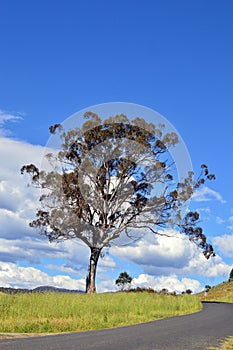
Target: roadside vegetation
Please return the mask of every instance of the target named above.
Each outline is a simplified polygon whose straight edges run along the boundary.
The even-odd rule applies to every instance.
[[[199,293],[198,297],[199,296],[201,300],[211,301],[215,301],[228,302],[233,303],[233,280],[230,280],[230,277],[229,280],[215,286],[210,289],[209,290],[205,298],[204,296],[204,292],[200,293]],[[233,337],[230,337],[222,342],[220,348],[209,348],[212,350],[233,350]]]
[[[43,293],[19,294],[11,295],[3,293],[0,294],[0,333],[53,333],[91,330],[115,327],[135,324],[173,316],[187,314],[200,311],[202,307],[198,298],[194,296],[188,295],[177,296],[171,295],[162,295],[155,293],[144,292],[138,293],[134,292],[130,293],[122,292],[118,293],[90,294],[48,293]]]
[[[226,281],[228,282],[224,282],[215,286],[210,289],[209,290],[205,298],[204,293],[204,292],[198,294],[201,300],[212,301],[230,302],[233,303],[233,281]]]
[[[210,348],[210,350],[233,350],[233,337],[229,337],[231,338],[226,339],[222,344],[220,347],[221,348]]]

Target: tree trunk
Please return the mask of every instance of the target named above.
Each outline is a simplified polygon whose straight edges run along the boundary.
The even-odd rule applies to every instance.
[[[101,249],[102,248],[99,248],[91,247],[91,254],[88,269],[88,273],[86,279],[86,293],[94,293],[96,292],[95,281],[96,272],[98,260],[100,255]]]

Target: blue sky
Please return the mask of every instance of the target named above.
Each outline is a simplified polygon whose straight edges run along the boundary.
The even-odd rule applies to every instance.
[[[227,278],[233,259],[232,134],[233,96],[233,5],[232,1],[187,1],[183,0],[169,1],[98,1],[50,0],[32,1],[2,0],[0,6],[1,19],[0,24],[0,134],[1,138],[0,203],[0,232],[1,248],[0,259],[5,267],[0,272],[0,285],[23,286],[30,287],[43,284],[72,287],[82,287],[86,272],[88,252],[77,243],[69,242],[63,245],[50,245],[32,230],[27,227],[27,222],[34,214],[32,190],[26,187],[18,174],[19,167],[23,164],[40,158],[49,137],[48,127],[52,124],[63,121],[79,110],[101,103],[122,101],[143,105],[159,112],[176,128],[187,146],[196,174],[202,163],[207,163],[217,179],[197,194],[191,205],[192,209],[200,209],[205,233],[215,245],[218,257],[207,266],[192,247],[176,247],[174,242],[172,254],[163,255],[157,248],[163,246],[164,242],[157,241],[155,247],[150,240],[151,256],[146,261],[144,245],[133,247],[135,251],[113,248],[101,262],[98,277],[99,290],[110,290],[117,275],[125,269],[133,275],[138,285],[150,285],[157,288],[169,286],[177,290],[191,287],[197,289],[207,282],[214,284]]]

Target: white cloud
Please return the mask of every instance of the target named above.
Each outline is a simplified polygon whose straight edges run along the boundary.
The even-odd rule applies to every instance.
[[[31,220],[34,216],[38,202],[40,191],[28,185],[30,181],[29,177],[21,175],[20,170],[23,165],[33,163],[39,167],[44,153],[44,148],[41,146],[34,146],[23,142],[12,140],[8,138],[0,138],[0,164],[2,164],[0,171],[0,208],[6,210],[10,211],[20,218]]]
[[[164,288],[171,292],[176,291],[174,292],[180,293],[187,290],[188,289],[192,290],[193,293],[199,292],[201,289],[201,285],[199,281],[187,278],[178,279],[177,275],[164,276],[156,278],[152,276],[145,274],[141,274],[136,278],[134,278],[132,283],[132,287],[139,287],[144,288],[142,287],[148,288],[150,287],[158,291],[160,291]]]
[[[59,270],[57,271],[63,272],[67,274],[78,276],[84,276],[85,274],[85,272],[82,267],[81,269],[79,266],[75,266],[68,264],[57,265],[53,264],[49,264],[45,266],[47,267],[45,268],[53,270]]]
[[[28,221],[22,216],[17,212],[15,213],[9,210],[0,208],[0,220],[1,226],[0,233],[0,237],[5,238],[9,240],[12,240],[18,238],[22,238],[27,236],[31,236],[35,234],[35,231],[29,228]]]
[[[24,261],[30,264],[40,264],[40,259],[45,258],[66,258],[68,254],[61,245],[49,244],[47,240],[41,238],[38,234],[34,233],[34,236],[28,237],[22,236],[17,239],[11,240],[0,238],[1,255],[0,256],[1,261],[14,263],[18,261]]]
[[[29,179],[19,174],[22,165],[32,163],[40,168],[44,153],[44,147],[36,146],[2,137],[0,141],[0,161],[2,165],[0,171],[0,253],[1,266],[5,265],[7,273],[0,273],[0,281],[6,285],[30,287],[30,278],[26,279],[31,273],[34,282],[33,287],[42,284],[50,284],[70,288],[78,288],[76,280],[69,277],[59,276],[64,273],[80,277],[86,275],[89,258],[89,248],[85,246],[78,240],[66,241],[60,244],[50,244],[34,230],[27,225],[35,216],[39,194],[37,190],[27,186]],[[229,272],[229,266],[219,258],[207,261],[194,245],[175,232],[168,232],[175,237],[170,238],[150,235],[146,235],[142,240],[128,247],[111,247],[111,254],[122,259],[127,260],[140,266],[147,276],[163,275],[164,280],[156,280],[157,286],[162,281],[176,281],[177,285],[182,282],[182,290],[185,289],[183,277],[189,275],[218,276]],[[99,291],[115,290],[116,286],[113,280],[106,273],[119,267],[111,256],[106,256],[99,260],[98,272],[97,276],[100,282],[97,287]],[[58,276],[51,277],[35,268],[19,268],[14,264],[21,261],[31,265],[37,265],[44,258],[53,260],[53,262],[47,262],[46,268],[61,271]],[[182,276],[181,281],[176,277],[171,276]],[[194,290],[195,286],[190,286],[186,287]],[[56,258],[61,262],[59,266]],[[172,287],[176,283],[170,282]]]
[[[145,288],[152,288],[157,291],[160,291],[165,288],[170,292],[182,293],[182,292],[188,290],[186,289],[191,289],[193,293],[201,292],[201,283],[197,280],[189,278],[179,278],[174,274],[167,276],[155,277],[148,274],[141,274],[134,278],[131,284],[132,289],[138,287]],[[111,279],[107,279],[103,280],[100,280],[97,286],[98,292],[102,292],[115,291],[120,289],[115,285],[115,280]]]
[[[30,163],[34,163],[37,167],[41,164],[42,158],[44,154],[44,147],[37,145],[39,146],[32,145],[25,142],[9,139],[11,138],[0,137],[0,156],[1,164],[4,164],[4,167],[1,167],[1,171],[0,175],[2,180],[8,180],[10,175],[10,180],[17,179],[20,174],[20,169],[22,165]]]
[[[192,251],[190,251],[189,246],[190,243],[180,234],[175,231],[165,231],[165,233],[171,235],[171,237],[161,236],[155,236],[151,234],[146,234],[143,239],[130,246],[120,247],[112,247],[112,254],[116,255],[121,258],[125,259],[129,259],[135,263],[140,265],[147,266],[151,266],[163,268],[175,268],[179,269],[187,265],[188,261],[193,255]]]
[[[198,276],[206,276],[211,278],[220,277],[224,277],[229,274],[230,265],[226,264],[219,255],[214,256],[216,257],[211,258],[207,261],[204,255],[199,252],[198,251],[194,258],[190,260],[188,265],[183,271],[184,274],[192,274]]]
[[[43,239],[35,230],[29,227],[29,222],[35,218],[36,210],[39,204],[38,199],[41,192],[28,185],[30,179],[20,174],[20,168],[25,164],[33,163],[39,167],[45,151],[42,146],[34,146],[24,142],[17,141],[7,138],[2,137],[0,140],[0,162],[2,165],[0,169],[0,243],[1,251],[0,260],[9,262],[24,261],[31,263],[39,263],[39,257],[67,257],[70,247],[68,243],[63,245],[49,244],[47,240]]]
[[[106,255],[104,256],[102,257],[104,258],[100,258],[99,263],[99,268],[101,268],[103,270],[109,269],[109,268],[113,269],[116,268],[117,264],[116,263],[110,256]]]
[[[105,275],[105,279],[100,279],[97,285],[97,291],[100,293],[115,291],[119,290],[118,289],[115,283],[115,280],[107,278],[106,277]]]
[[[232,235],[228,234],[229,235],[225,234],[227,235],[219,236],[214,238],[214,243],[218,248],[221,253],[225,256],[228,257],[233,258],[233,233]]]
[[[2,262],[0,268],[0,276],[1,286],[5,287],[24,288],[32,289],[39,286],[46,285],[62,288],[73,289],[85,290],[85,280],[83,279],[75,280],[68,276],[59,275],[51,276],[47,275],[46,273],[39,270],[33,267],[20,267],[15,264],[11,263],[6,263]]]
[[[220,193],[215,191],[211,189],[206,186],[203,187],[195,192],[192,197],[193,200],[199,202],[203,202],[210,201],[214,199],[222,203],[226,203],[226,202],[222,197]]]
[[[16,122],[14,121],[22,120],[22,116],[17,113],[12,114],[14,113],[12,113],[1,110],[0,111],[0,125],[2,125],[6,122],[9,121]]]
[[[90,256],[90,250],[87,246],[79,245],[77,240],[73,240],[71,241],[67,241],[56,246],[56,247],[60,246],[62,250],[58,253],[58,257],[64,259],[67,263],[57,265],[53,264],[48,264],[46,267],[50,269],[57,270],[68,273],[69,274],[81,276],[79,275],[86,275]],[[116,262],[109,256],[105,255],[102,259],[100,256],[98,263],[98,276],[100,279],[104,272],[105,273],[110,271],[114,271],[117,266]]]
[[[11,113],[4,111],[0,110],[0,136],[6,136],[11,134],[9,130],[7,129],[6,124],[9,122],[15,122],[19,121],[23,119],[21,115],[18,113]]]
[[[208,276],[210,277],[225,276],[228,272],[230,266],[223,262],[221,258],[217,256],[208,260],[204,257],[203,253],[191,242],[186,237],[182,239],[180,234],[176,234],[176,237],[156,236],[150,235],[148,234],[140,241],[133,246],[121,247],[112,247],[112,254],[113,254],[120,258],[134,263],[140,266],[146,274],[153,275],[168,275],[173,274],[181,276],[195,275],[196,276]]]

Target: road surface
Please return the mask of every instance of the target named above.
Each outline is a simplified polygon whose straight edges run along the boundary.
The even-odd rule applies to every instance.
[[[203,304],[203,311],[189,315],[175,317],[137,325],[105,330],[76,333],[30,338],[12,339],[0,341],[0,349],[3,350],[155,350],[159,349],[174,350],[187,350],[198,349],[203,350],[207,349],[211,346],[218,346],[220,340],[228,336],[233,336],[233,304],[221,303],[213,303],[207,302]]]

